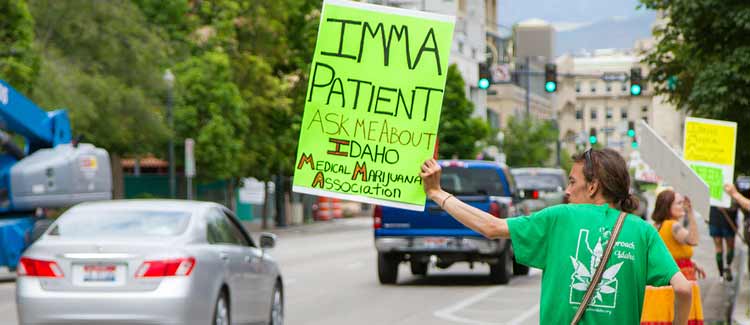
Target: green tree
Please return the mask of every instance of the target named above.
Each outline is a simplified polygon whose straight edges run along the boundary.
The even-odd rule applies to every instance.
[[[454,64],[449,67],[447,77],[439,127],[439,154],[441,158],[450,158],[454,156],[464,159],[473,159],[480,149],[477,143],[487,140],[490,134],[490,128],[487,122],[479,118],[472,118],[471,116],[474,108],[472,103],[466,98],[465,91],[465,85],[457,66]]]
[[[750,43],[747,36],[750,32],[750,4],[742,0],[675,0],[671,1],[653,0],[640,0],[646,8],[663,11],[669,16],[666,24],[653,30],[658,43],[643,60],[651,69],[648,75],[648,80],[656,93],[665,95],[669,102],[695,116],[734,121],[738,123],[736,168],[738,172],[750,173],[750,150],[740,150],[750,146],[750,57]]]
[[[130,1],[60,1],[34,0],[29,2],[31,11],[35,18],[37,39],[36,47],[42,55],[43,61],[31,98],[43,108],[68,108],[74,133],[84,135],[87,141],[105,148],[114,154],[143,154],[162,150],[168,132],[163,122],[163,116],[166,90],[162,75],[167,58],[167,46],[157,33],[150,29],[140,9]]]
[[[33,47],[34,37],[34,20],[29,11],[26,0],[7,0],[0,3],[0,45],[0,78],[7,82],[21,93],[28,94],[37,76],[39,67],[39,59],[38,54]]]
[[[545,165],[549,160],[553,152],[551,144],[554,144],[557,134],[551,121],[542,121],[525,118],[510,117],[504,132],[503,151],[506,155],[507,165],[515,167],[532,167]]]
[[[199,179],[207,180],[236,178],[240,176],[240,159],[245,137],[250,131],[249,116],[245,110],[247,104],[243,99],[239,90],[234,82],[234,73],[227,54],[217,51],[197,56],[179,64],[175,68],[176,83],[175,130],[178,139],[194,138],[196,142],[195,147],[196,166]]]

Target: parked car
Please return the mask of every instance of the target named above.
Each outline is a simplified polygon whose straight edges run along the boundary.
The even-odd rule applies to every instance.
[[[435,256],[437,268],[446,268],[457,262],[481,262],[490,264],[490,279],[495,283],[506,284],[514,274],[528,274],[529,268],[514,262],[510,241],[505,239],[488,239],[461,224],[443,210],[433,201],[427,200],[424,211],[420,212],[376,205],[374,212],[374,240],[378,255],[378,280],[385,285],[397,283],[399,263],[409,262],[412,274],[423,276],[427,275],[430,259]],[[507,167],[493,162],[481,161],[452,160],[438,162],[442,166],[441,187],[465,202],[498,218],[507,218],[515,215],[512,196],[515,191],[511,175]]]
[[[140,324],[205,324],[259,323],[282,324],[284,311],[283,283],[279,268],[267,250],[275,246],[275,235],[262,233],[259,245],[250,237],[230,210],[216,203],[172,200],[127,200],[79,204],[62,214],[38,240],[25,251],[19,264],[16,293],[19,320],[21,324],[92,324],[115,323]]]
[[[527,215],[534,212],[549,206],[563,203],[565,189],[567,185],[567,175],[564,170],[557,168],[538,168],[531,167],[527,168],[512,168],[511,172],[515,181],[518,194],[521,200],[519,207],[520,212]]]

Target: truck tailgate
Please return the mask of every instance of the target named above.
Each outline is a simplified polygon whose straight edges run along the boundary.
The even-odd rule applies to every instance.
[[[481,234],[469,229],[456,220],[438,206],[435,202],[428,200],[425,211],[420,212],[388,207],[382,207],[382,217],[381,228],[375,230],[375,236],[468,236],[481,237]],[[490,199],[486,196],[461,196],[459,199],[481,210],[485,211],[489,211]]]

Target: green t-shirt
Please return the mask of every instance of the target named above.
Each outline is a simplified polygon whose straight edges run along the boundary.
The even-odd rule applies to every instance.
[[[598,264],[620,211],[611,208],[607,205],[575,204],[566,204],[546,208],[530,216],[507,219],[516,260],[520,263],[543,270],[540,309],[540,324],[567,324],[572,320]],[[580,324],[639,324],[646,285],[666,286],[679,269],[654,227],[634,215],[628,215],[625,221],[598,287],[582,319]]]

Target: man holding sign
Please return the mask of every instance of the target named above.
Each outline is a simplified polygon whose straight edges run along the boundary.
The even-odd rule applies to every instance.
[[[591,324],[638,324],[641,317],[645,285],[660,286],[673,285],[676,302],[674,324],[687,324],[691,303],[691,284],[680,271],[654,227],[629,212],[636,209],[639,201],[628,192],[630,179],[625,161],[618,153],[610,149],[597,150],[592,149],[573,157],[574,163],[570,173],[566,196],[571,204],[552,206],[526,217],[501,219],[467,205],[440,188],[441,167],[432,159],[422,165],[422,177],[426,194],[458,221],[489,238],[511,238],[516,261],[543,270],[540,323],[547,324],[580,323]]]
[[[295,166],[294,191],[420,211],[424,209],[425,198],[418,167],[426,159],[433,156],[436,140],[455,18],[436,14],[337,0],[325,0],[310,76]]]

